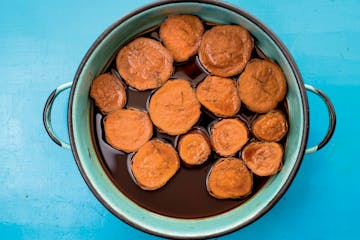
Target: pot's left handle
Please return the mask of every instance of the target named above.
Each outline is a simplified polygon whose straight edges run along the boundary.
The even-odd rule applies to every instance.
[[[49,96],[45,104],[43,112],[43,120],[44,126],[48,134],[53,141],[61,147],[67,149],[71,149],[70,144],[62,140],[54,133],[51,122],[51,112],[53,104],[58,95],[65,90],[71,88],[72,84],[72,82],[67,82],[57,87]]]

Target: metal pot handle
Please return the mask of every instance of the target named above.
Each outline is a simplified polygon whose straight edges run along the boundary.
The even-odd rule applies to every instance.
[[[334,107],[329,98],[320,90],[310,85],[306,84],[305,85],[306,90],[313,92],[315,94],[321,98],[324,102],[326,104],[329,116],[329,124],[328,128],[327,133],[320,143],[314,146],[310,147],[305,150],[305,154],[307,154],[315,152],[319,150],[325,146],[328,143],[332,136],[334,132],[336,124],[336,116]]]
[[[57,144],[61,147],[67,149],[71,149],[70,144],[62,140],[54,133],[51,122],[51,112],[54,101],[59,94],[65,90],[72,87],[72,82],[67,82],[57,87],[49,96],[45,104],[43,112],[43,123],[46,130],[51,139]]]

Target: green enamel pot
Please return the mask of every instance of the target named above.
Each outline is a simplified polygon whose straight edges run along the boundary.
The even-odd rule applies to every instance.
[[[335,128],[335,114],[333,106],[327,96],[319,90],[303,83],[300,73],[292,57],[284,45],[273,32],[253,16],[237,7],[218,1],[161,1],[143,7],[123,17],[107,29],[94,43],[88,51],[82,61],[72,82],[61,85],[51,93],[45,105],[43,117],[45,127],[52,140],[62,147],[71,149],[81,174],[91,191],[104,206],[115,215],[127,223],[143,231],[168,238],[202,238],[218,236],[241,228],[256,220],[270,210],[286,191],[294,178],[303,158],[304,154],[316,151],[323,147],[330,139]],[[134,203],[118,190],[108,176],[96,154],[90,126],[91,119],[90,112],[91,100],[88,96],[92,80],[104,71],[108,62],[114,57],[121,46],[134,36],[160,23],[170,14],[194,14],[207,21],[222,24],[238,24],[248,29],[254,38],[257,46],[261,51],[280,65],[287,79],[288,90],[286,98],[289,114],[289,131],[285,148],[284,163],[282,170],[271,178],[252,198],[236,208],[221,214],[210,217],[198,219],[181,219],[164,216],[149,211]],[[329,114],[329,127],[326,135],[318,145],[306,149],[309,126],[309,109],[306,91],[312,91],[325,101]],[[68,124],[70,143],[59,139],[54,132],[50,121],[52,104],[58,95],[64,90],[71,88],[68,107]]]

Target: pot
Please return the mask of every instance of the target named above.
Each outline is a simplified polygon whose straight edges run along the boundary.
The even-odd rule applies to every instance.
[[[272,208],[277,201],[281,198],[293,180],[305,154],[314,152],[325,146],[330,139],[335,129],[335,112],[333,106],[327,96],[322,92],[314,87],[304,84],[294,60],[284,45],[273,32],[253,16],[237,7],[226,4],[222,2],[206,0],[198,1],[162,1],[151,4],[134,11],[120,19],[107,29],[95,42],[87,52],[80,65],[73,81],[60,86],[51,93],[45,105],[43,119],[46,130],[53,141],[64,148],[71,149],[82,176],[93,193],[106,208],[119,218],[138,229],[160,236],[171,238],[203,238],[218,236],[241,228],[256,220]],[[104,71],[108,62],[115,56],[121,46],[134,36],[162,22],[170,14],[195,14],[206,21],[222,24],[238,24],[246,28],[254,36],[257,47],[269,57],[277,62],[281,67],[287,79],[288,90],[286,98],[289,115],[289,129],[284,158],[284,164],[282,170],[271,178],[252,198],[236,208],[221,214],[210,217],[198,219],[179,219],[156,214],[145,209],[131,201],[117,189],[106,173],[96,154],[90,126],[91,119],[90,112],[91,100],[88,96],[92,80]],[[309,126],[309,108],[307,98],[306,89],[318,95],[326,104],[329,115],[329,127],[326,135],[318,145],[306,149]],[[54,100],[63,90],[71,88],[68,107],[68,124],[70,144],[56,137],[51,124],[51,111]]]

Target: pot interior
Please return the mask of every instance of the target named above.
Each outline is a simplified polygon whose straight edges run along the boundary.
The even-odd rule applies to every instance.
[[[76,75],[71,93],[69,105],[69,132],[71,140],[72,149],[79,168],[87,184],[99,200],[114,214],[134,226],[148,232],[167,237],[207,237],[222,234],[244,226],[255,220],[271,208],[276,201],[283,195],[294,177],[302,159],[306,143],[308,126],[307,103],[302,81],[297,69],[290,55],[279,41],[265,26],[248,14],[236,8],[222,3],[205,1],[201,2],[184,2],[171,1],[156,3],[134,12],[118,21],[100,36],[87,53],[80,66]],[[270,58],[276,61],[281,67],[287,79],[288,89],[286,100],[288,105],[289,121],[289,129],[285,152],[283,169],[269,180],[252,198],[233,210],[211,217],[200,219],[178,219],[164,216],[147,211],[131,201],[117,189],[106,173],[97,156],[92,138],[90,109],[91,103],[89,92],[92,80],[103,71],[122,45],[135,36],[152,27],[158,25],[170,14],[191,14],[199,16],[203,20],[220,24],[237,24],[247,28],[255,39],[255,44]]]

